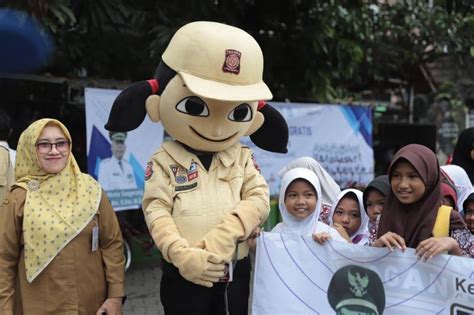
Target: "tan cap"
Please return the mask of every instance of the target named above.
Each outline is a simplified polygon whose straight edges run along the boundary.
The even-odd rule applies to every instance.
[[[215,22],[195,22],[184,25],[176,32],[162,56],[163,61],[180,75],[190,91],[198,95],[208,98],[226,101],[247,101],[268,100],[272,98],[272,94],[262,79],[263,73],[263,54],[258,44],[252,36],[239,28]]]

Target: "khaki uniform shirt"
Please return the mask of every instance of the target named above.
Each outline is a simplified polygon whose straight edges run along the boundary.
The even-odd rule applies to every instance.
[[[238,143],[223,151],[215,153],[208,172],[204,167],[198,157],[184,148],[182,144],[175,141],[166,141],[162,146],[152,157],[147,169],[143,206],[145,216],[148,226],[152,226],[153,221],[163,216],[172,216],[182,238],[186,239],[190,246],[194,246],[203,236],[221,222],[223,215],[233,210],[237,203],[242,200],[251,201],[257,208],[263,223],[269,214],[269,193],[268,186],[253,159],[253,154],[249,148]],[[248,255],[248,247],[244,241],[239,246],[238,254],[236,258],[240,259]]]
[[[8,195],[0,209],[0,314],[5,315],[13,314],[36,315],[59,314],[65,315],[80,314],[88,315],[95,314],[107,297],[124,297],[124,261],[121,231],[115,214],[104,192],[96,216],[73,240],[69,242],[31,284],[26,279],[22,230],[23,210],[27,192],[21,188],[16,188]],[[97,224],[99,228],[99,250],[92,252],[92,230]]]

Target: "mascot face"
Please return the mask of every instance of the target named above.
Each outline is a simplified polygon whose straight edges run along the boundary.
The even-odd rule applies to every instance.
[[[166,131],[174,138],[180,142],[196,150],[210,152],[216,152],[224,150],[236,143],[243,136],[250,130],[258,129],[263,121],[260,119],[255,119],[257,106],[257,102],[233,101],[226,101],[216,100],[195,95],[187,88],[180,75],[176,75],[169,83],[160,98],[159,111],[159,115],[162,123]],[[258,124],[257,128],[250,128],[256,124]]]
[[[242,136],[250,135],[250,139],[258,146],[266,151],[287,153],[288,127],[281,114],[263,101],[271,99],[272,94],[262,79],[264,62],[262,51],[254,38],[243,30],[228,25],[212,22],[192,22],[181,27],[174,35],[163,54],[155,74],[154,79],[135,83],[120,93],[114,102],[110,116],[105,128],[112,131],[131,131],[139,126],[147,113],[152,121],[162,123],[166,132],[176,140],[198,151],[217,152],[227,149],[239,141]]]

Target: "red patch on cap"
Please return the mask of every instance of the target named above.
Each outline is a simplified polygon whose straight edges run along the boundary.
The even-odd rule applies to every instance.
[[[238,51],[233,49],[226,49],[225,52],[225,59],[224,63],[222,67],[222,71],[237,74],[239,74],[240,70],[240,64],[241,52]]]

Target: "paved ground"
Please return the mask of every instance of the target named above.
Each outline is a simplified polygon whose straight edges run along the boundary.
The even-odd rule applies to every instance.
[[[134,268],[133,265],[126,273],[126,282],[125,286],[126,290],[127,298],[124,309],[124,315],[159,315],[164,314],[159,295],[161,275],[162,273],[160,267],[138,267]]]
[[[164,315],[164,311],[161,304],[160,297],[160,284],[162,272],[161,267],[132,267],[126,272],[126,283],[125,287],[127,296],[127,300],[124,309],[124,315]],[[248,305],[251,306],[251,300]]]

